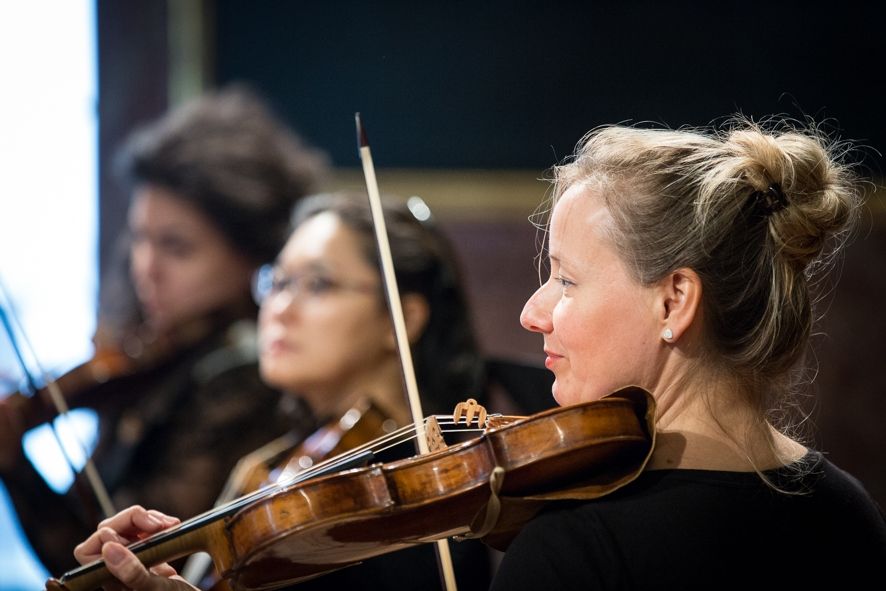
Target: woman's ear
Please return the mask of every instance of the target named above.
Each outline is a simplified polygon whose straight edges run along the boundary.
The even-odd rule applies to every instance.
[[[659,284],[659,297],[656,302],[660,325],[662,339],[672,343],[677,341],[691,329],[694,325],[698,325],[701,317],[702,287],[701,279],[695,271],[689,268],[680,268],[667,275]]]
[[[410,345],[414,345],[420,338],[426,329],[429,320],[430,312],[430,308],[427,300],[424,296],[414,293],[409,293],[401,295],[401,301],[406,329],[407,335]],[[396,348],[396,338],[392,327],[388,343],[391,348]]]

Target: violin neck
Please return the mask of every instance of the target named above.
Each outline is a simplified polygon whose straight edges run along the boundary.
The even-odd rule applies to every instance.
[[[129,547],[144,564],[149,567],[201,551],[206,551],[213,556],[218,566],[231,563],[232,557],[225,541],[224,520],[217,519],[201,526],[163,532]],[[99,560],[65,573],[60,579],[50,579],[46,585],[47,591],[92,591],[116,580],[108,571],[103,561]]]
[[[213,557],[217,571],[223,573],[229,570],[233,562],[230,543],[225,528],[225,518],[281,488],[274,486],[251,494],[207,512],[131,545],[129,547],[146,566],[152,566],[199,552],[206,552]],[[103,561],[96,561],[65,573],[59,580],[51,579],[47,583],[47,591],[90,591],[114,580],[107,570]],[[286,484],[291,485],[301,481],[364,465],[372,460],[373,454],[368,451],[348,458],[344,461],[330,464],[323,469],[313,471]]]

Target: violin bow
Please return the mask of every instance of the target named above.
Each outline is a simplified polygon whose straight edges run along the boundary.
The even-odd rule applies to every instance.
[[[410,409],[416,432],[419,451],[421,455],[429,454],[429,448],[425,433],[422,410],[400,297],[393,264],[374,165],[366,133],[359,113],[355,113],[355,118],[359,151],[368,193],[370,206],[382,270],[383,281],[390,308],[395,331],[396,341],[404,377]],[[436,540],[437,555],[445,588],[449,591],[456,591],[456,585],[448,539]]]
[[[10,310],[8,314],[0,305],[0,319],[9,338],[11,346],[24,375],[31,396],[38,396],[38,389],[36,383],[27,366],[21,353],[10,318],[15,319],[23,343],[27,345],[33,361],[41,375],[49,393],[51,402],[59,416],[67,418],[69,409],[62,393],[55,380],[50,377],[37,361],[37,357],[20,323],[12,314],[12,301],[0,280],[0,291]],[[86,459],[83,471],[105,518],[109,517],[116,512],[110,499],[109,495],[85,446],[74,433],[70,434],[80,447]],[[65,447],[53,421],[48,421],[50,428],[68,466],[72,471],[76,483],[78,479],[78,471]]]

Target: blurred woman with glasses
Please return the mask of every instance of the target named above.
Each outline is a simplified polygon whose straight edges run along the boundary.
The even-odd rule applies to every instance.
[[[411,422],[391,317],[385,297],[368,199],[365,195],[329,194],[306,198],[295,210],[293,233],[272,266],[264,267],[255,280],[256,294],[261,300],[259,319],[260,373],[268,384],[299,395],[323,424],[334,424],[337,432],[342,419],[363,432],[359,439],[373,439]],[[483,365],[473,333],[469,311],[452,247],[432,222],[420,222],[405,203],[386,202],[384,211],[395,271],[424,413],[451,413],[456,403],[470,397],[484,401]],[[374,589],[434,589],[439,583],[433,548],[428,545],[374,559],[300,585],[297,589],[336,588],[359,583]],[[466,542],[452,547],[460,589],[486,589],[491,578],[487,551],[478,542]],[[313,462],[297,455],[280,473],[281,477]],[[399,455],[412,455],[411,443]]]
[[[256,292],[261,299],[259,342],[261,374],[268,383],[299,394],[319,417],[340,415],[361,398],[369,399],[400,426],[410,421],[402,387],[402,372],[381,278],[370,210],[365,197],[340,194],[309,197],[295,210],[295,229],[272,267],[266,267],[257,275]],[[418,221],[404,204],[387,203],[385,212],[396,277],[402,296],[403,311],[426,413],[448,412],[467,395],[482,399],[482,364],[472,330],[467,304],[450,245],[432,225]]]

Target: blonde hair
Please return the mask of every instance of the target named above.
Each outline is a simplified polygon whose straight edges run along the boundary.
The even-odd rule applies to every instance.
[[[825,268],[853,227],[862,197],[861,184],[845,159],[846,145],[832,142],[814,127],[773,120],[762,124],[738,117],[719,127],[674,130],[608,126],[592,130],[581,140],[572,161],[554,168],[554,201],[573,184],[589,184],[597,187],[615,222],[612,240],[638,281],[648,285],[685,266],[696,271],[702,280],[707,362],[735,377],[757,399],[749,402],[765,413],[773,401],[764,398],[790,389],[792,372],[807,349],[813,322],[813,277]]]

